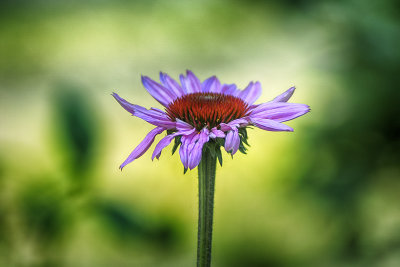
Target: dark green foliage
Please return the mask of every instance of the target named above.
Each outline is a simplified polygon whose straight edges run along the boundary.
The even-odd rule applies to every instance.
[[[68,225],[70,225],[68,221],[69,217],[66,210],[66,199],[62,189],[56,182],[44,176],[42,179],[38,180],[33,179],[34,182],[25,188],[21,193],[18,205],[23,223],[26,227],[26,230],[29,235],[35,238],[45,247],[54,245],[58,242],[60,242],[65,235]]]
[[[176,242],[177,236],[178,236],[177,231],[169,221],[163,218],[152,219],[146,214],[130,207],[127,207],[123,205],[106,201],[99,201],[94,206],[96,214],[100,219],[104,226],[107,227],[107,232],[111,233],[119,241],[128,242],[139,239],[148,243],[163,247],[163,249],[171,249]]]
[[[62,83],[56,87],[58,88],[52,96],[52,102],[54,106],[55,125],[58,132],[58,140],[54,140],[61,146],[64,152],[69,155],[68,160],[75,177],[83,172],[89,167],[94,154],[95,154],[96,144],[98,137],[98,133],[95,129],[97,128],[96,121],[97,116],[91,106],[89,97],[84,92],[85,88],[67,83]]]

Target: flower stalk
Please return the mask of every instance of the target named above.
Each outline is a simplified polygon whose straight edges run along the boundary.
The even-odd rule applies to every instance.
[[[156,145],[152,155],[152,160],[159,159],[163,150],[174,140],[172,154],[178,150],[185,173],[198,167],[199,185],[199,207],[197,267],[211,266],[211,256],[214,195],[216,168],[217,159],[222,167],[222,148],[233,157],[238,151],[246,155],[248,145],[247,128],[255,127],[268,131],[279,132],[283,131],[290,132],[294,129],[283,123],[292,120],[305,114],[310,111],[309,105],[288,102],[295,90],[295,86],[290,88],[267,103],[254,104],[260,96],[262,91],[260,82],[250,82],[247,87],[242,90],[237,88],[236,84],[222,84],[215,75],[202,81],[191,71],[187,70],[186,75],[180,74],[178,82],[165,73],[160,72],[160,82],[155,81],[146,76],[142,76],[142,83],[149,93],[163,106],[164,110],[153,108],[147,109],[141,106],[130,103],[115,93],[111,94],[121,106],[132,115],[142,119],[155,126],[144,138],[120,166],[121,170],[127,165],[143,155],[152,145],[156,137],[166,131],[167,135],[162,138]]]
[[[197,267],[209,267],[211,264],[212,230],[213,226],[213,218],[214,196],[215,183],[216,169],[217,157],[207,149],[203,149],[202,158],[198,167],[199,189],[199,207],[198,230]]]

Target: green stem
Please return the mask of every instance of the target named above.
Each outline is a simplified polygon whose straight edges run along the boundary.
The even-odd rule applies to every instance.
[[[217,158],[209,153],[207,149],[203,150],[202,159],[198,167],[199,185],[199,209],[198,234],[197,267],[209,267],[211,264],[212,231],[213,223],[214,190],[215,185],[216,163]]]

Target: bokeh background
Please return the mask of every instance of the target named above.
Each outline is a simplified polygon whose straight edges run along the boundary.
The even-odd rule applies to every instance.
[[[397,0],[368,1],[364,0],[335,1],[331,0],[231,1],[226,0],[176,1],[146,0],[88,1],[12,0],[1,2],[0,11],[0,266],[193,266],[196,258],[197,196],[197,172],[192,170],[185,175],[178,155],[171,156],[169,146],[158,161],[152,162],[148,153],[121,171],[117,168],[152,127],[124,111],[110,95],[114,91],[132,102],[147,107],[161,107],[140,84],[140,74],[156,78],[160,69],[175,77],[189,68],[202,79],[216,74],[224,83],[236,83],[243,89],[251,79],[261,81],[264,91],[258,103],[268,101],[294,84],[297,90],[291,101],[310,104],[312,112],[287,124],[295,128],[295,133],[274,133],[255,129],[249,131],[251,147],[247,155],[238,154],[232,159],[225,153],[223,167],[217,170],[213,252],[213,266],[400,266],[400,95],[398,66],[400,62],[400,6]]]

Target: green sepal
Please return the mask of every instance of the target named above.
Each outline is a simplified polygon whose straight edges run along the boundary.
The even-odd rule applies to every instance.
[[[249,138],[245,137],[247,138],[241,138],[241,142],[248,146],[250,146],[247,140]]]
[[[239,131],[238,129],[240,140],[239,151],[244,154],[247,154],[247,147],[245,146],[250,146],[247,140],[248,140],[247,130],[246,127],[244,128],[239,128]]]
[[[246,154],[247,154],[247,149],[243,143],[244,142],[240,142],[239,149],[238,149],[241,153]]]
[[[181,143],[181,136],[176,136],[174,140],[174,145],[172,149],[172,155],[174,154]]]
[[[188,170],[189,169],[184,167],[184,174],[186,174],[186,173]]]
[[[248,138],[246,126],[245,128],[239,128],[238,132],[240,137],[241,142],[242,142],[248,146],[250,146],[248,142],[247,141]]]
[[[246,127],[242,128],[240,128],[238,129],[238,133],[247,139],[248,136],[247,133]]]
[[[223,138],[216,138],[215,140],[218,145],[220,146],[224,146],[225,144],[225,139]]]
[[[222,168],[222,164],[223,162],[221,150],[219,145],[216,145],[216,154],[220,165]]]

